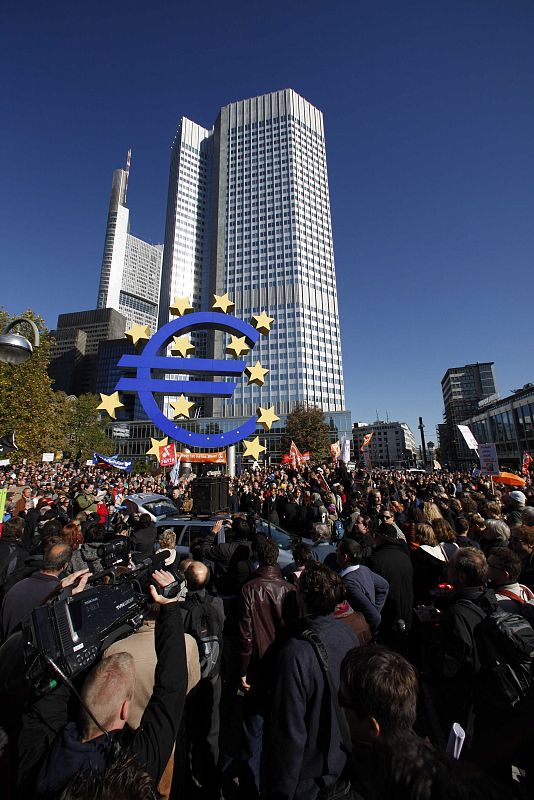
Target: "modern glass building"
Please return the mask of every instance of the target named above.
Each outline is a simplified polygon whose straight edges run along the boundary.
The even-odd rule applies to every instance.
[[[114,170],[98,294],[97,308],[114,308],[126,317],[128,328],[135,323],[150,327],[153,333],[157,328],[158,310],[163,246],[150,244],[129,233],[129,210],[126,206],[126,199],[129,174],[131,151],[129,151],[125,170]]]
[[[441,456],[444,464],[455,466],[468,465],[472,460],[472,453],[467,447],[457,427],[466,418],[477,410],[479,402],[493,396],[497,393],[493,362],[483,362],[448,369],[441,382],[444,407],[444,419],[446,427],[442,432],[447,434],[440,437]]]
[[[517,469],[521,465],[523,453],[527,452],[534,456],[534,383],[528,383],[522,388],[515,391],[508,397],[480,403],[476,412],[462,422],[470,427],[473,434],[479,443],[495,443],[500,465],[510,466]]]
[[[206,129],[183,117],[172,148],[159,313],[160,326],[169,320],[168,308],[175,296],[189,296],[195,309],[209,310],[212,295],[228,293],[235,304],[235,316],[248,321],[263,310],[275,320],[271,330],[245,358],[248,365],[259,361],[267,371],[264,386],[249,385],[243,377],[231,399],[206,404],[202,413],[211,417],[249,418],[259,406],[274,406],[279,416],[289,413],[297,403],[317,405],[327,412],[344,412],[344,390],[323,117],[321,112],[290,88],[223,106],[212,129]],[[224,357],[228,336],[219,333],[207,346],[217,359]],[[196,356],[203,354],[201,336],[198,340]]]

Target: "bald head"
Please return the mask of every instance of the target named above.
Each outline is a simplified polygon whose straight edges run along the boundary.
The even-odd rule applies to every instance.
[[[206,585],[209,579],[209,570],[207,566],[201,562],[197,561],[191,561],[186,568],[184,574],[186,579],[188,590],[193,591],[203,589]]]
[[[58,575],[66,568],[72,556],[72,551],[69,545],[62,542],[51,544],[45,551],[42,571],[48,573]]]

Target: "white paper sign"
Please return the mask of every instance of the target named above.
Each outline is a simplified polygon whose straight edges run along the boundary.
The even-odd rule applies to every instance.
[[[496,449],[496,445],[492,443],[488,444],[481,444],[479,448],[480,466],[481,464],[480,475],[497,475],[500,471]]]
[[[10,460],[8,459],[3,459],[1,460],[0,461],[0,466],[7,466],[10,464]]]
[[[43,453],[42,458],[42,462],[53,462],[54,460],[54,453]]]
[[[479,450],[479,445],[477,441],[473,435],[469,427],[464,425],[457,425],[457,426],[465,441],[469,449],[475,450]]]

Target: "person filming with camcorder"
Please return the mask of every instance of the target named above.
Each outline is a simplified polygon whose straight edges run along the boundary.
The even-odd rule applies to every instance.
[[[6,690],[5,673],[18,662],[26,682],[26,694],[17,745],[17,798],[91,797],[91,780],[113,797],[152,798],[172,752],[181,722],[187,687],[187,670],[182,617],[178,603],[186,592],[185,581],[165,570],[166,550],[131,565],[126,539],[106,542],[99,556],[105,568],[103,572],[88,579],[87,573],[45,604],[33,610],[21,628],[0,650],[0,673]],[[153,692],[137,730],[130,730],[128,723],[135,682],[135,662],[129,653],[119,653],[106,657],[100,656],[110,644],[138,630],[146,613],[158,607],[155,629],[156,666]],[[127,781],[136,789],[131,794],[125,791]]]

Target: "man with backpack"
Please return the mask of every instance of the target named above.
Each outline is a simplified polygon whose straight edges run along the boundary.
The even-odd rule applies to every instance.
[[[208,567],[201,562],[191,561],[184,572],[188,590],[185,600],[180,605],[184,627],[184,632],[194,637],[198,646],[200,666],[200,681],[187,698],[185,709],[185,720],[188,743],[191,750],[191,769],[193,777],[202,787],[206,797],[218,797],[218,774],[221,683],[221,662],[223,642],[223,632],[225,619],[222,600],[207,593],[206,588],[210,576]]]
[[[524,763],[523,753],[532,735],[530,722],[533,705],[533,675],[534,631],[525,618],[499,607],[494,591],[486,587],[488,566],[484,553],[474,548],[461,548],[449,563],[449,579],[454,588],[452,603],[442,615],[440,627],[440,663],[443,692],[441,696],[446,712],[443,716],[446,728],[454,721],[459,722],[466,731],[472,759],[503,781],[511,780],[511,764]]]

